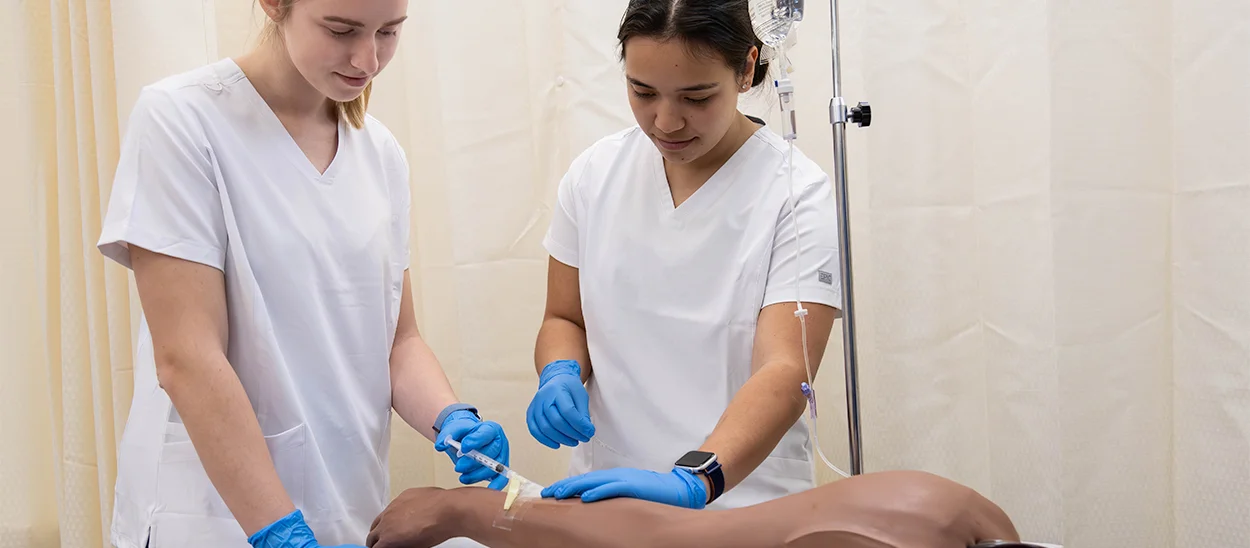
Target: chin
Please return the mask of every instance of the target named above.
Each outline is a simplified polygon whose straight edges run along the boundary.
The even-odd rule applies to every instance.
[[[354,89],[344,89],[343,86],[336,86],[326,93],[327,98],[335,102],[344,103],[350,102],[356,99],[362,95],[362,91]]]
[[[368,85],[369,81],[363,86],[357,87],[347,83],[336,76],[332,76],[320,89],[325,94],[328,99],[338,102],[349,102],[354,100],[361,96]]]
[[[699,160],[707,151],[691,151],[687,150],[677,151],[670,151],[660,148],[661,155],[667,162],[675,164],[688,164]]]

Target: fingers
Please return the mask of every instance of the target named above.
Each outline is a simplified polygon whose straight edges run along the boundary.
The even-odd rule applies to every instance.
[[[488,421],[480,423],[462,439],[462,451],[466,453],[475,450],[505,465],[509,464],[510,456],[510,447],[502,427],[496,423]],[[500,477],[497,472],[477,462],[470,457],[466,456],[456,460],[455,470],[463,475],[458,480],[467,486]]]
[[[488,448],[489,452],[485,453],[506,466],[510,466],[510,445],[507,441],[506,437],[499,437],[499,443],[500,447],[496,453],[493,446]]]
[[[502,475],[498,475],[497,477],[488,484],[488,488],[494,490],[498,491],[502,491],[508,485],[509,481],[507,477]]]
[[[482,467],[482,465],[473,460],[471,457],[465,456],[454,459],[454,468],[457,473],[466,474]]]
[[[557,408],[555,404],[547,406],[544,410],[545,416],[549,424],[554,428],[557,433],[570,441],[569,446],[575,446],[580,442],[585,442],[590,440],[587,438],[583,439],[582,435],[575,430]],[[560,393],[567,397],[567,394]],[[557,396],[556,400],[560,399]]]
[[[533,438],[541,444],[551,449],[559,449],[559,444],[549,438],[546,433],[550,428],[540,410],[545,406],[537,398],[533,401],[527,411],[527,426]]]
[[[565,499],[581,495],[584,492],[614,481],[612,476],[604,474],[606,471],[597,471],[561,480],[543,489],[541,493],[541,497],[548,498]]]
[[[641,498],[632,484],[622,481],[616,481],[586,491],[581,494],[581,500],[584,504],[613,498],[622,497]]]
[[[467,453],[472,450],[477,450],[492,457],[495,457],[486,451],[487,447],[504,435],[502,428],[496,423],[488,421],[479,423],[460,440],[462,452]]]
[[[584,418],[586,425],[590,428],[586,433],[592,438],[594,434],[594,425],[590,418],[589,397],[584,385],[578,384],[579,385],[569,388],[569,394],[578,413],[578,416]]]
[[[547,446],[553,449],[558,449],[560,445],[576,446],[578,442],[560,432],[552,426],[545,412],[537,411],[535,415],[535,422],[544,438],[553,443]]]
[[[579,410],[570,391],[560,391],[554,401],[554,408],[562,418],[569,431],[562,430],[565,434],[575,438],[584,443],[588,441],[594,434],[594,427],[590,420],[588,415]]]
[[[471,431],[480,423],[468,420],[454,420],[448,422],[436,438],[435,449],[439,451],[445,451],[451,448],[447,445],[446,440],[451,439],[461,443],[466,434]]]
[[[498,474],[492,470],[474,462],[477,468],[468,473],[462,474],[458,481],[465,485],[471,485],[485,481],[497,476]]]

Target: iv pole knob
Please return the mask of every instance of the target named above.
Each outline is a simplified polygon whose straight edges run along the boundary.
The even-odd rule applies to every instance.
[[[864,102],[860,101],[857,106],[852,108],[850,114],[850,120],[855,123],[860,127],[866,127],[870,126],[872,117],[871,112],[871,108],[868,102]]]

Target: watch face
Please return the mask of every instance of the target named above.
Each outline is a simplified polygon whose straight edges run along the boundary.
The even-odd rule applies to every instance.
[[[707,464],[716,457],[714,453],[702,451],[689,451],[675,463],[675,466],[683,468],[699,468]]]

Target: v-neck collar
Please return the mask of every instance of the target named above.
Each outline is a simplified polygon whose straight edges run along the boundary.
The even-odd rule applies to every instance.
[[[758,133],[766,128],[762,126],[757,128],[743,144],[707,180],[679,205],[675,206],[664,163],[664,157],[656,147],[650,146],[650,161],[654,175],[653,179],[658,185],[661,211],[678,221],[705,209],[715,202],[735,180],[739,165],[751,156],[751,151],[764,143]]]
[[[324,172],[320,172],[299,145],[273,110],[256,89],[250,80],[233,59],[227,58],[223,62],[228,63],[231,71],[237,74],[238,81],[245,85],[247,94],[261,112],[273,140],[282,150],[283,154],[292,165],[312,181],[323,184],[333,184],[339,167],[344,161],[343,156],[349,133],[344,120],[340,119],[337,123],[336,148],[334,156]]]

